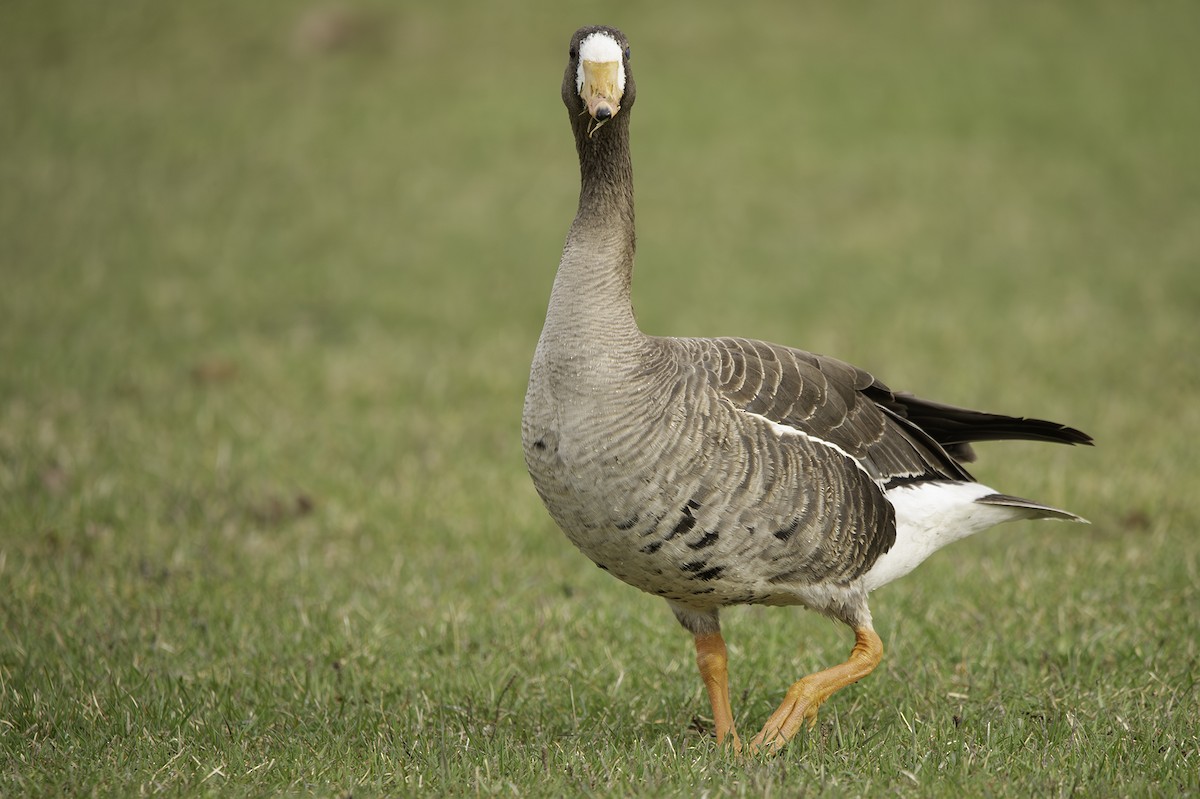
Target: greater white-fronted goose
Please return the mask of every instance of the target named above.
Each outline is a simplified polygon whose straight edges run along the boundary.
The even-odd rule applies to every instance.
[[[679,621],[693,635],[698,665],[711,702],[717,739],[740,748],[729,700],[726,650],[718,619],[720,608],[734,604],[802,605],[850,625],[857,641],[846,662],[796,681],[750,746],[770,750],[781,748],[834,692],[872,672],[883,656],[867,603],[868,592],[908,573],[942,545],[1016,518],[1083,521],[1072,513],[1007,495],[976,482],[961,464],[973,459],[971,441],[1025,439],[1074,444],[1090,444],[1089,435],[1056,423],[965,410],[893,391],[865,371],[840,361],[783,346],[739,338],[670,338],[645,335],[635,323],[630,294],[635,245],[634,206],[628,123],[636,95],[626,36],[612,27],[582,27],[572,36],[562,90],[579,157],[581,187],[577,214],[569,230],[532,364],[521,433],[528,470],[550,514],[572,542],[601,568],[636,588],[665,598]]]

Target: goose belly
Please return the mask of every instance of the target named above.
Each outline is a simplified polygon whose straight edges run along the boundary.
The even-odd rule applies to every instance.
[[[618,426],[602,434],[527,417],[524,435],[526,461],[533,481],[550,514],[571,541],[597,565],[639,589],[691,607],[715,607],[733,604],[801,604],[822,610],[860,591],[853,582],[874,557],[854,535],[865,526],[878,524],[869,507],[849,496],[858,470],[849,471],[828,448],[781,437],[758,424],[737,429],[738,417],[730,417],[723,428],[713,429],[714,417],[692,418],[689,424],[642,425],[635,435]]]

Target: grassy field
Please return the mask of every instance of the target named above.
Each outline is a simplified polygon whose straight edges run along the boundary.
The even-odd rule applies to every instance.
[[[1200,99],[1200,7],[1188,2],[980,4],[933,0],[873,10],[859,4],[739,3],[704,12],[689,4],[345,3],[11,0],[0,5],[0,796],[179,795],[1175,796],[1200,794]],[[664,606],[595,570],[550,523],[523,470],[518,429],[527,369],[577,190],[576,161],[558,91],[569,33],[596,20],[620,25],[632,38],[639,99],[633,124],[640,230],[635,300],[643,328],[658,334],[758,336],[844,357],[907,389],[949,402],[1063,420],[1095,435],[1095,450],[1020,444],[984,445],[975,473],[994,487],[1072,508],[1094,524],[1009,526],[946,550],[872,601],[887,654],[878,672],[828,703],[819,726],[773,760],[738,762],[716,749],[689,641]],[[846,655],[848,631],[798,609],[744,608],[725,613],[737,724],[753,733],[795,678]]]

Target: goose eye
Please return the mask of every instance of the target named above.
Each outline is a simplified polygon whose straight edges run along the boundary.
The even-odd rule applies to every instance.
[[[569,58],[574,59],[577,57],[577,48],[572,46],[569,50]]]
[[[631,60],[631,51],[629,47],[626,47],[624,51],[624,57],[626,61]]]

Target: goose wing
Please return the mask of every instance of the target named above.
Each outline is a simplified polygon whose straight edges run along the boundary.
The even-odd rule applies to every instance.
[[[870,373],[839,360],[783,346],[742,338],[688,339],[708,374],[712,386],[737,408],[794,429],[846,452],[883,487],[903,482],[938,480],[973,481],[959,461],[919,422],[933,416],[938,406],[893,392]],[[954,429],[958,439],[968,435],[962,427]]]

